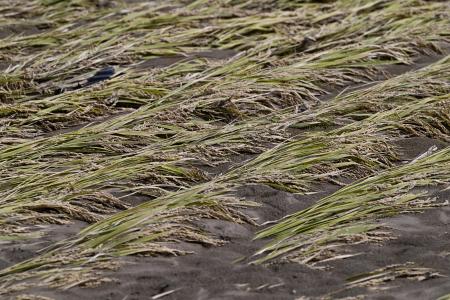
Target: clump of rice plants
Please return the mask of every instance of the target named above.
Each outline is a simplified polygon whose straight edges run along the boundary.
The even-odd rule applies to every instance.
[[[37,0],[25,2],[0,0],[0,240],[3,244],[41,238],[46,233],[34,230],[34,225],[83,223],[83,230],[31,257],[0,271],[0,292],[1,296],[38,287],[69,289],[76,286],[92,286],[112,281],[101,272],[118,267],[123,256],[138,255],[147,256],[192,254],[178,245],[195,243],[210,247],[224,246],[228,240],[200,227],[205,218],[243,224],[257,231],[256,239],[265,239],[268,244],[250,258],[253,263],[296,262],[312,266],[353,255],[339,251],[349,243],[382,242],[391,238],[390,230],[377,222],[380,218],[426,209],[438,205],[422,188],[448,186],[449,148],[406,162],[400,162],[396,139],[415,136],[432,138],[444,143],[449,142],[449,110],[448,5],[441,1],[400,0],[390,1],[322,1],[246,0],[192,1],[178,0],[132,3],[127,1]],[[234,195],[241,186],[260,183],[293,194],[310,195],[321,183],[330,183],[341,188],[309,207],[272,222],[270,228],[245,213],[251,207],[262,205]],[[403,276],[419,278],[431,270],[396,265],[350,280],[347,288],[366,286]],[[389,70],[414,64],[417,56],[432,56],[436,63],[398,76],[389,75]]]
[[[416,190],[421,187],[448,185],[448,165],[450,161],[450,150],[446,148],[432,155],[403,166],[395,167],[347,186],[329,196],[322,199],[316,204],[309,208],[286,217],[275,225],[259,232],[256,238],[262,238],[273,237],[272,241],[255,254],[264,256],[256,261],[261,262],[281,256],[291,260],[296,260],[306,263],[328,259],[332,256],[336,255],[335,248],[347,243],[345,241],[355,241],[358,235],[367,235],[366,239],[371,240],[370,233],[381,226],[373,222],[380,218],[408,211],[413,211],[435,206],[434,199],[427,196],[427,192]]]

